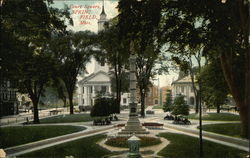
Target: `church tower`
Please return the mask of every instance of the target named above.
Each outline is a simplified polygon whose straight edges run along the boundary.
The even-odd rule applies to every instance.
[[[103,29],[104,31],[104,26],[105,22],[108,22],[107,16],[104,9],[104,0],[103,0],[102,9],[102,11],[100,15],[100,19],[98,21],[98,32],[102,31]]]
[[[105,22],[108,22],[107,16],[104,9],[104,0],[103,0],[102,9],[102,11],[100,15],[100,19],[98,21],[98,32],[102,31],[103,29],[104,31],[104,26]],[[107,62],[106,64],[103,60],[103,62],[99,62],[95,60],[94,63],[94,73],[97,73],[99,71],[109,72],[109,68],[107,64]]]

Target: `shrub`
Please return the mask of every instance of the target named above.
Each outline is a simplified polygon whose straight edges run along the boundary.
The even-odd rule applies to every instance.
[[[114,108],[114,99],[112,98],[97,98],[95,101],[95,103],[92,109],[91,110],[91,114],[90,112],[91,117],[98,117],[109,116],[109,115],[114,113],[113,106]]]
[[[176,115],[189,115],[189,106],[187,105],[185,99],[184,101],[184,96],[182,95],[180,95],[176,97],[173,104],[173,110],[171,114]]]

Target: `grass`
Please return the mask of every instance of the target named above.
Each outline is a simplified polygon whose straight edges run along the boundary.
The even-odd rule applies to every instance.
[[[0,144],[0,148],[5,148],[15,146],[32,142],[45,139],[67,134],[76,132],[86,129],[83,127],[67,126],[63,126],[59,125],[61,126],[24,126],[8,127],[0,128],[0,137],[1,139]]]
[[[99,140],[103,139],[107,137],[104,135],[96,135],[90,137],[84,138],[77,140],[65,143],[51,147],[36,151],[22,155],[19,157],[39,158],[37,157],[45,158],[43,157],[63,158],[66,156],[72,156],[75,158],[99,158],[104,156],[105,155],[109,155],[112,153],[96,144],[96,142],[101,141]]]
[[[206,115],[202,116],[203,121],[204,120],[215,121],[240,121],[240,119],[239,115],[237,115],[229,113],[209,113]],[[191,114],[187,117],[190,119],[197,119],[200,117],[196,114]]]
[[[199,139],[197,138],[185,135],[173,133],[163,133],[159,135],[169,140],[170,144],[162,150],[158,154],[166,158],[199,158]],[[242,158],[247,155],[247,152],[242,151],[234,148],[219,144],[204,140],[203,141],[203,158]]]
[[[163,109],[163,106],[159,105],[155,106],[154,105],[152,109]]]
[[[229,136],[237,137],[241,137],[240,134],[241,127],[240,123],[227,123],[225,124],[214,124],[204,125],[203,124],[202,129],[205,131],[221,134]]]
[[[108,144],[106,145],[117,147],[128,148],[128,144],[127,141],[128,137],[114,137],[116,138],[111,138],[106,141],[105,144]],[[149,137],[138,137],[141,139],[140,144],[141,147],[145,147],[159,144],[161,143],[161,140],[159,138]]]
[[[93,120],[89,114],[75,114],[71,115],[67,114],[69,115],[59,115],[43,119],[40,120],[41,123],[63,123],[78,122],[84,122],[91,121]]]

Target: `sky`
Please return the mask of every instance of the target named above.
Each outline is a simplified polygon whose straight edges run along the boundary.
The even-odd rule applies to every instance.
[[[53,6],[59,8],[63,8],[65,4],[66,5],[70,8],[71,14],[71,16],[73,20],[74,25],[72,26],[68,25],[68,29],[75,31],[82,31],[89,30],[93,32],[97,33],[98,29],[98,27],[97,23],[99,18],[100,18],[100,14],[102,10],[102,6],[103,2],[102,0],[54,0],[54,2]],[[153,81],[155,85],[161,87],[166,86],[170,86],[171,82],[177,79],[177,73],[170,71],[168,75],[164,74],[165,75],[157,75]],[[104,3],[105,12],[107,15],[107,19],[111,19],[118,15],[117,4],[118,6],[118,0],[105,0]],[[86,65],[88,73],[94,72],[93,71],[93,63],[90,63]],[[158,81],[159,78],[159,83]]]

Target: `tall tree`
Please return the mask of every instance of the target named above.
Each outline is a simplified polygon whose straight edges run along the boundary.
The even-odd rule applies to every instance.
[[[48,81],[51,75],[51,69],[53,69],[54,62],[50,54],[47,49],[47,42],[50,40],[51,32],[62,32],[66,27],[63,20],[60,19],[64,17],[68,19],[67,9],[60,10],[47,6],[44,1],[40,0],[34,1],[29,1],[23,0],[17,1],[12,0],[8,1],[4,1],[1,11],[3,20],[1,20],[1,32],[6,36],[11,36],[6,40],[1,38],[1,43],[6,43],[11,42],[7,45],[1,45],[3,51],[5,64],[8,70],[8,77],[18,81],[19,85],[19,91],[28,93],[32,101],[34,110],[34,123],[39,123],[38,104],[40,97],[44,90],[44,86]]]
[[[116,88],[115,89],[115,93],[116,97],[115,103],[116,101],[116,113],[120,113],[121,92],[125,89],[123,82],[122,82],[125,76],[125,69],[126,65],[128,62],[129,51],[128,46],[129,44],[127,40],[120,40],[119,35],[119,29],[115,24],[117,19],[113,19],[110,24],[111,26],[107,28],[103,31],[99,33],[101,49],[104,49],[103,54],[108,64],[110,64],[112,68],[111,71],[112,71],[112,75],[114,75],[115,86],[111,86]]]
[[[118,21],[119,19],[118,25],[121,38],[125,38],[130,40],[133,46],[132,47],[133,52],[129,53],[136,53],[138,57],[136,62],[137,70],[137,74],[138,86],[140,90],[141,100],[141,116],[144,117],[145,115],[145,105],[144,101],[148,88],[150,82],[149,80],[152,75],[152,69],[155,65],[155,61],[160,51],[158,45],[159,43],[158,38],[159,34],[158,29],[158,25],[160,20],[161,14],[160,15],[161,6],[160,0],[144,0],[140,1],[134,0],[121,0],[118,5],[119,10],[120,14],[118,16]]]
[[[173,104],[171,90],[167,90],[166,97],[166,102],[163,106],[164,113],[165,112],[171,112],[173,108]]]
[[[179,1],[165,1],[165,5],[164,15],[166,15],[164,24],[166,35],[171,32],[177,38],[186,35],[192,37],[197,31],[202,30],[198,34],[203,37],[204,50],[202,55],[209,56],[215,56],[219,58],[225,79],[232,95],[237,105],[240,109],[240,114],[242,129],[242,136],[249,138],[249,121],[248,117],[250,100],[249,99],[250,94],[249,87],[250,66],[249,43],[249,3],[243,0],[231,1],[227,1],[226,3],[222,3],[219,1],[202,1],[183,0]],[[193,27],[188,27],[191,25],[186,25],[186,21],[190,21]],[[187,34],[184,34],[186,29]]]
[[[63,81],[67,91],[67,95],[69,100],[70,110],[70,114],[74,113],[73,97],[76,84],[77,80],[77,75],[79,74],[80,70],[85,70],[85,66],[87,62],[89,62],[90,58],[94,51],[94,46],[93,44],[96,39],[96,35],[94,33],[87,31],[83,32],[75,32],[77,33],[70,32],[61,36],[55,37],[55,38],[51,44],[52,49],[51,50],[54,54],[58,60],[57,59],[58,69],[58,75],[62,80]]]
[[[202,84],[202,88],[201,91],[202,95],[202,99],[206,104],[209,107],[216,107],[217,109],[217,113],[220,113],[220,107],[226,102],[227,98],[227,96],[229,93],[228,87],[224,78],[223,73],[218,60],[215,60],[210,63],[206,65],[203,67],[201,72],[198,76],[198,77]]]

